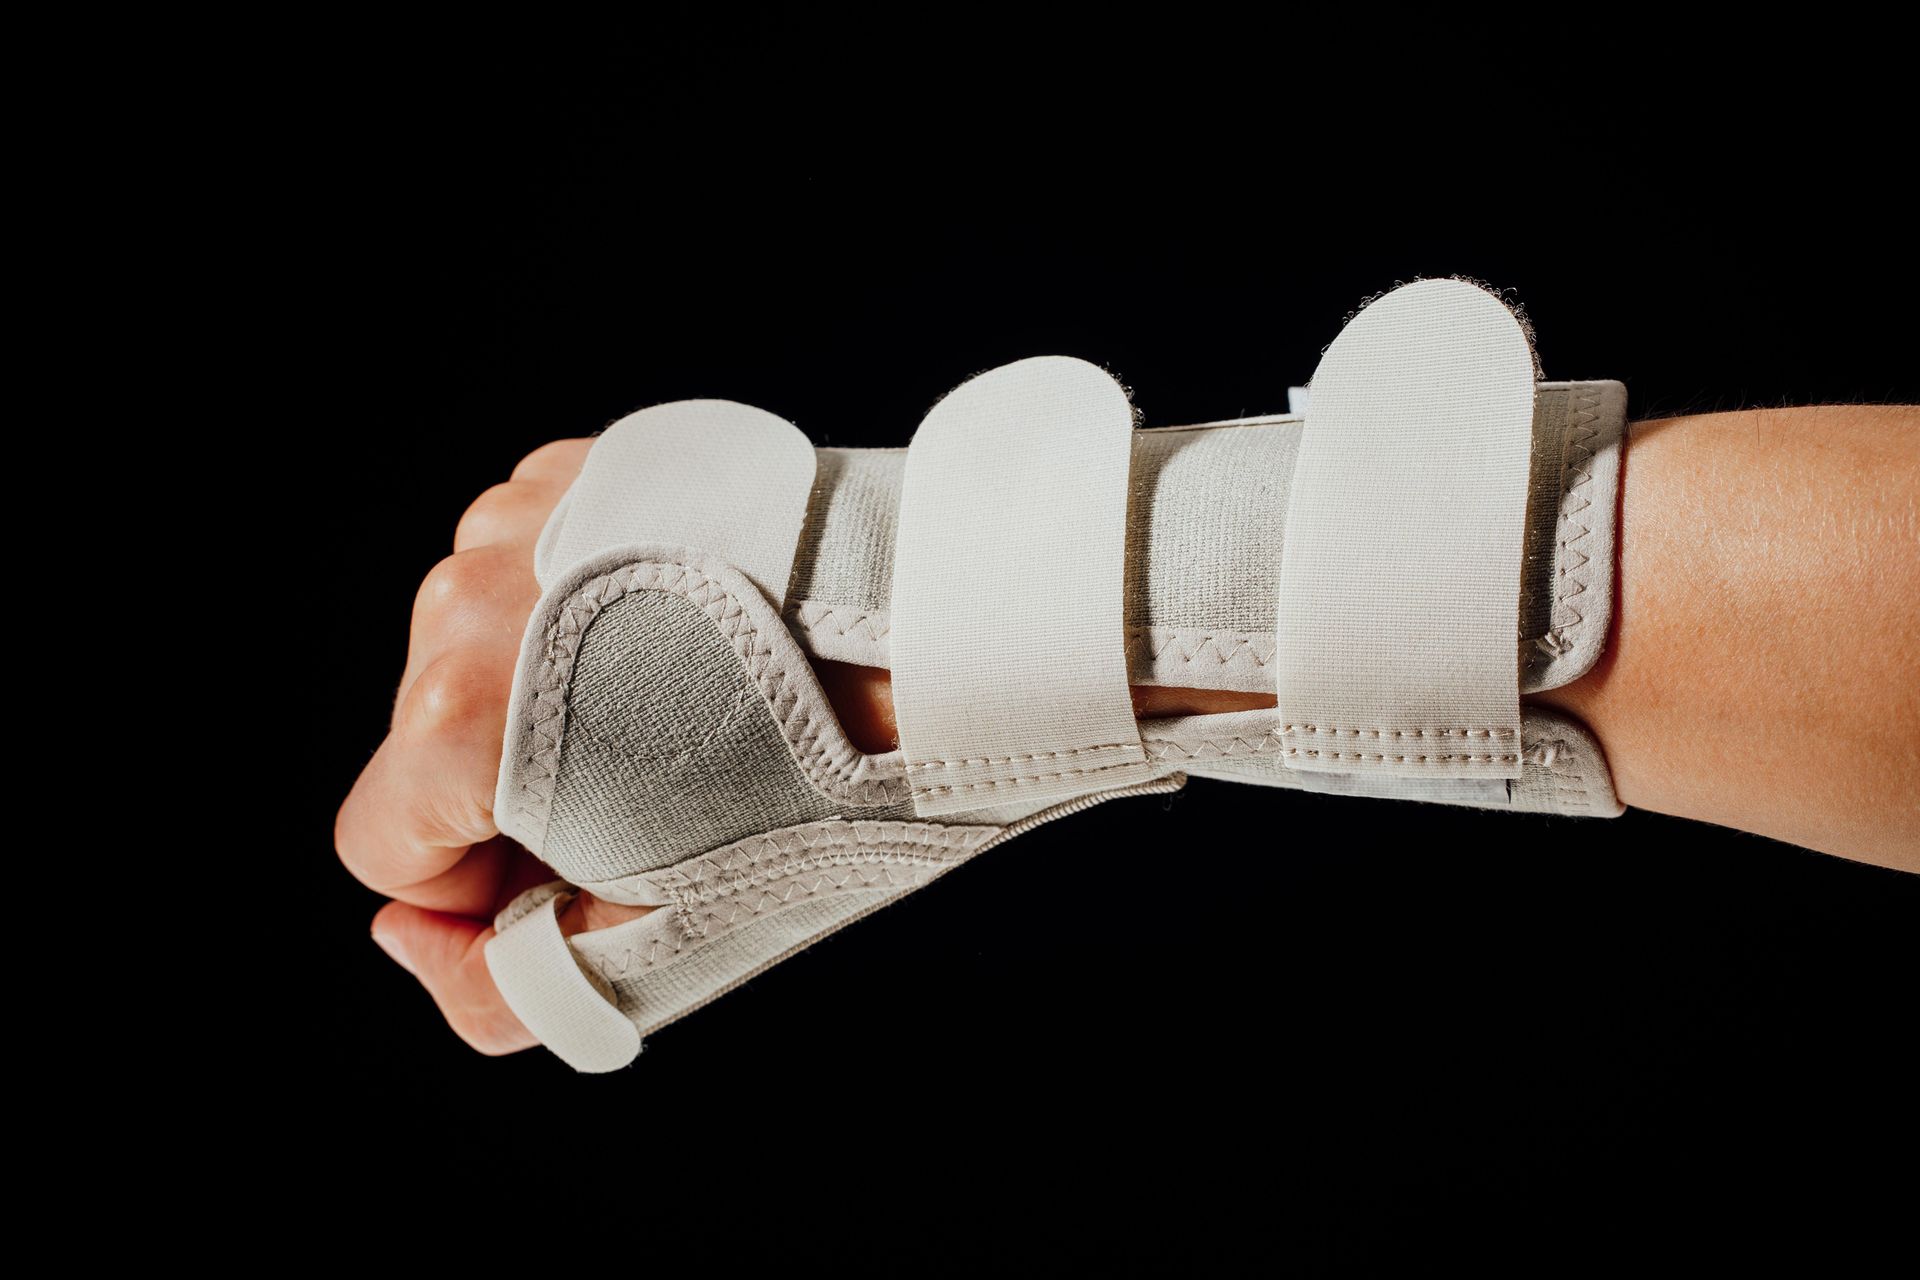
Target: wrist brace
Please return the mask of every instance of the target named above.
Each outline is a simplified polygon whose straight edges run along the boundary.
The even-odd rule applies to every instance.
[[[1464,280],[1422,280],[1382,296],[1351,319],[1288,414],[1140,429],[1125,391],[1099,367],[1062,356],[1027,359],[974,377],[935,404],[906,450],[818,449],[783,419],[727,400],[681,401],[636,412],[601,433],[534,550],[542,596],[523,637],[498,783],[496,821],[562,877],[519,896],[498,915],[487,962],[507,1002],[541,1041],[579,1071],[609,1071],[631,1062],[647,1036],[823,937],[1031,827],[1107,799],[1176,790],[1193,774],[1279,787],[1561,814],[1620,814],[1600,745],[1573,718],[1519,700],[1580,677],[1600,656],[1609,626],[1615,503],[1627,401],[1620,382],[1543,382],[1525,328],[1497,297]],[[849,742],[812,672],[811,657],[890,668],[900,748],[868,755]],[[1275,693],[1273,709],[1136,721],[1128,684]],[[614,927],[562,937],[557,913],[578,890],[656,910]]]

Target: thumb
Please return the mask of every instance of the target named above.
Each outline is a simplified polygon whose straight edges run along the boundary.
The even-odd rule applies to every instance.
[[[492,926],[463,916],[426,909],[397,901],[388,903],[372,918],[372,940],[425,988],[452,1029],[464,1042],[485,1055],[504,1055],[530,1048],[539,1043],[510,1009],[496,987],[486,963],[485,944],[495,935]]]

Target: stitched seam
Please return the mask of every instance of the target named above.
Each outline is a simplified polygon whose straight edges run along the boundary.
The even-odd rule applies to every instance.
[[[1288,747],[1282,753],[1288,757],[1301,756],[1318,759],[1427,764],[1460,763],[1518,763],[1520,758],[1517,754],[1494,755],[1450,754],[1428,755],[1397,755],[1333,751]]]
[[[1144,739],[1143,744],[1151,758],[1158,760],[1173,757],[1183,759],[1199,759],[1263,753],[1283,749],[1284,743],[1279,734],[1271,732],[1263,736],[1254,738],[1239,736],[1210,737],[1197,739],[1184,743],[1169,739]]]
[[[907,764],[908,771],[929,769],[1028,763],[1067,758],[1116,750],[1136,750],[1138,745],[1131,743],[1115,743],[1057,751],[999,757],[988,757],[951,760],[934,760]]]
[[[704,944],[743,918],[743,912],[736,911],[723,916],[715,911],[694,923],[692,932],[687,932],[684,923],[681,931],[671,938],[660,936],[648,939],[644,946],[629,948],[617,954],[589,959],[588,963],[611,982],[627,977],[636,971],[654,968]],[[913,874],[897,878],[890,867],[881,867],[887,888],[911,887],[923,882],[922,868],[913,868]],[[847,891],[849,878],[833,883],[831,891]],[[850,887],[862,889],[875,887],[875,877]],[[817,886],[808,896],[817,896]],[[752,912],[746,914],[759,915],[765,912]],[[810,945],[813,939],[799,945]]]
[[[1599,434],[1600,395],[1596,389],[1578,393],[1570,415],[1564,463],[1556,592],[1552,618],[1552,631],[1538,643],[1552,656],[1562,656],[1575,646],[1586,617],[1572,602],[1589,588],[1587,569],[1592,559],[1575,545],[1591,534],[1591,523],[1582,520],[1593,504],[1587,490],[1592,480],[1591,464],[1596,456],[1589,446]]]
[[[1587,776],[1577,765],[1566,767],[1576,759],[1567,740],[1557,739],[1530,745],[1523,762],[1544,768],[1554,800],[1564,808],[1584,810],[1592,808],[1592,797],[1584,785]],[[1144,744],[1152,758],[1208,759],[1279,752],[1299,755],[1296,749],[1287,748],[1277,732],[1260,737],[1230,736],[1205,738],[1183,743],[1167,739],[1145,739]],[[1493,757],[1477,757],[1482,762],[1489,762]],[[1335,753],[1326,758],[1346,758]],[[1515,757],[1509,756],[1502,759],[1511,763]]]
[[[539,820],[543,833],[550,816],[551,797],[557,781],[561,744],[568,710],[566,692],[574,658],[586,625],[579,621],[583,615],[590,621],[600,608],[592,593],[605,581],[597,578],[570,597],[545,629],[541,664],[535,671],[527,726],[528,748],[522,759],[520,798],[521,813]]]
[[[1133,644],[1145,643],[1153,662],[1201,663],[1210,660],[1221,665],[1249,665],[1259,670],[1272,664],[1273,635],[1135,625],[1125,628],[1126,639]],[[844,638],[860,634],[877,643],[890,637],[891,625],[889,612],[839,607],[805,599],[790,605],[783,611],[783,618],[809,636]]]
[[[1349,729],[1343,725],[1281,725],[1281,733],[1310,733],[1316,737],[1515,737],[1520,729]]]
[[[874,874],[862,875],[859,866],[846,865],[847,874],[836,880],[823,868],[820,875],[809,885],[796,878],[789,879],[782,892],[775,892],[771,886],[761,889],[754,900],[725,901],[707,909],[676,911],[675,919],[686,942],[705,940],[745,920],[766,915],[802,898],[814,898],[824,894],[874,888],[893,889],[920,881],[919,872],[934,864],[908,865],[896,862],[876,863]]]
[[[1234,632],[1206,632],[1193,629],[1129,626],[1125,631],[1130,642],[1146,641],[1154,662],[1173,661],[1190,664],[1209,656],[1221,665],[1238,664],[1264,668],[1272,662],[1273,654],[1269,651],[1263,655],[1261,649],[1274,644],[1276,637]]]
[[[741,884],[780,858],[805,857],[820,849],[889,849],[896,845],[917,849],[966,849],[987,839],[995,828],[957,828],[936,824],[827,822],[812,830],[790,830],[749,837],[678,864],[665,876],[647,872],[655,885],[670,894],[710,896],[723,890],[702,888],[707,885]]]
[[[879,641],[890,635],[890,614],[880,611],[861,611],[805,600],[789,605],[782,614],[810,634],[818,632],[844,637],[860,629],[872,640]]]
[[[741,910],[756,916],[793,900],[796,892],[808,897],[817,896],[825,885],[835,889],[846,889],[861,866],[879,868],[876,874],[863,877],[860,888],[872,885],[876,878],[892,876],[888,868],[918,869],[949,864],[953,859],[875,850],[855,850],[796,859],[761,878],[731,888],[677,901],[673,905],[674,918],[688,941],[706,935],[711,922],[731,923]],[[824,873],[839,867],[853,873],[836,880]],[[821,873],[808,885],[799,878],[813,872]],[[775,893],[774,887],[785,884],[785,892]]]
[[[972,783],[915,787],[913,795],[920,796],[963,794],[981,790],[1093,775],[1120,769],[1135,768],[1142,762],[1138,759],[1089,768],[1069,769],[1057,772],[1002,779],[995,779]]]
[[[886,803],[903,798],[902,779],[853,780],[857,765],[844,750],[837,759],[822,742],[822,728],[802,710],[800,697],[786,689],[788,676],[738,600],[716,581],[684,564],[649,561],[625,566],[591,580],[566,599],[547,631],[544,658],[535,678],[534,710],[529,719],[530,749],[523,757],[522,808],[529,814],[545,815],[557,777],[574,664],[588,628],[604,608],[636,590],[656,590],[681,596],[702,609],[735,649],[811,783],[825,795],[852,803]]]
[[[676,957],[744,919],[762,916],[802,897],[883,886],[893,888],[921,881],[923,871],[947,869],[975,854],[1000,828],[966,830],[929,826],[918,831],[905,824],[878,824],[871,830],[830,828],[821,831],[784,833],[799,845],[799,851],[781,844],[782,835],[756,836],[697,858],[689,865],[703,874],[688,876],[683,883],[654,882],[667,893],[679,935],[669,947],[658,937],[614,955],[590,958],[589,963],[611,981],[630,974],[636,966],[649,969],[660,963],[663,948]],[[755,873],[742,875],[740,868],[715,861],[735,854],[745,857]],[[775,866],[761,861],[772,851],[786,858]],[[827,873],[836,867],[849,873],[836,879]],[[799,879],[811,872],[821,873],[809,883]],[[877,874],[861,875],[861,867],[877,868]],[[774,890],[788,881],[782,893]]]
[[[1576,762],[1571,742],[1564,739],[1556,739],[1538,744],[1540,755],[1533,762],[1546,770],[1551,793],[1556,802],[1564,807],[1585,811],[1592,807],[1592,797],[1585,787],[1586,775],[1576,764],[1572,767],[1561,767],[1561,761]]]

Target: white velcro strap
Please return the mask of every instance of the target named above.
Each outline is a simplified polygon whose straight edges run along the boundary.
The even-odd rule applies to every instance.
[[[582,470],[544,528],[536,549],[536,576],[543,588],[571,565],[597,552],[629,543],[668,543],[706,551],[731,563],[753,581],[776,610],[782,609],[816,471],[816,452],[806,435],[783,418],[750,406],[722,399],[676,401],[637,411],[609,426],[593,443]]]
[[[1528,337],[1496,295],[1467,282],[1434,278],[1399,287],[1362,310],[1328,348],[1312,378],[1284,538],[1275,658],[1284,763],[1294,769],[1403,776],[1513,778],[1520,776],[1519,599],[1536,370]]]
[[[1035,357],[990,370],[953,390],[931,410],[910,443],[904,470],[891,601],[890,655],[894,708],[917,814],[928,816],[995,805],[1065,797],[1142,782],[1155,774],[1141,746],[1129,692],[1122,602],[1134,416],[1124,390],[1096,365],[1070,357]]]
[[[521,913],[485,944],[488,969],[511,1010],[544,1045],[578,1071],[600,1073],[628,1066],[642,1049],[638,1027],[588,977],[559,926],[558,911],[575,893],[565,882],[552,882],[530,893]]]

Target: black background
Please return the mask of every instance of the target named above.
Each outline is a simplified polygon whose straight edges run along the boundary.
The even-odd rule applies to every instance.
[[[1919,284],[1906,221],[1865,152],[1829,153],[1817,179],[1755,151],[1640,168],[1643,135],[1596,124],[1462,143],[1413,114],[1358,178],[1332,165],[1310,101],[1224,155],[1174,144],[1147,157],[1098,147],[1099,122],[956,139],[903,132],[859,166],[831,160],[772,104],[740,131],[719,62],[658,53],[616,78],[455,66],[426,79],[379,67],[342,75],[359,97],[324,136],[334,180],[311,193],[325,224],[324,442],[314,452],[317,698],[295,863],[317,978],[302,1025],[306,1097],[398,1179],[457,1177],[517,1140],[536,1148],[525,1197],[617,1231],[712,1248],[829,1249],[912,1267],[994,1256],[1063,1264],[1106,1249],[1204,1259],[1231,1242],[1319,1261],[1539,1239],[1571,1253],[1634,1256],[1670,1231],[1702,1252],[1793,1236],[1838,1245],[1911,1214],[1915,1067],[1908,1053],[1920,879],[1650,812],[1588,821],[1284,793],[1195,779],[1178,797],[1119,801],[1023,837],[786,962],[652,1038],[629,1071],[581,1078],[541,1050],[492,1060],[469,1051],[366,933],[379,900],[337,865],[332,815],[381,737],[403,661],[412,595],[470,501],[544,440],[589,434],[638,406],[687,396],[731,397],[780,413],[825,445],[902,445],[933,400],[975,372],[1032,354],[1080,355],[1115,372],[1154,426],[1277,410],[1362,299],[1415,276],[1465,274],[1511,290],[1535,324],[1547,377],[1623,379],[1634,418],[1760,405],[1919,400],[1911,328],[1891,300]],[[1190,857],[1237,848],[1232,877],[1185,875]],[[877,95],[849,107],[876,129],[903,103]]]

